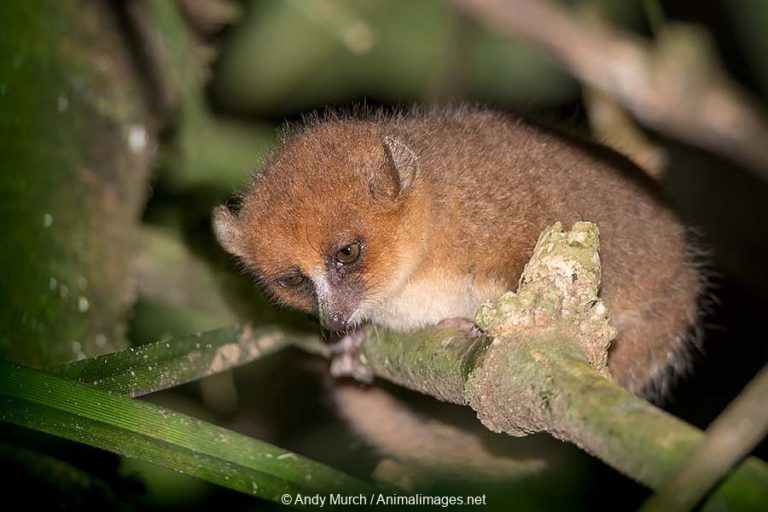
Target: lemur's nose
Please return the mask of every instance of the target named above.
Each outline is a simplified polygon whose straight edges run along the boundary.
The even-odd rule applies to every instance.
[[[348,326],[348,318],[344,315],[338,313],[334,313],[320,320],[324,327],[332,331],[345,331]]]

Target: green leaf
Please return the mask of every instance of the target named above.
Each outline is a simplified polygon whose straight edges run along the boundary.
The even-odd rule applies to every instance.
[[[0,418],[4,421],[104,449],[121,455],[144,460],[242,492],[276,501],[285,493],[323,493],[365,489],[367,484],[323,465],[266,443],[152,404],[119,396],[26,367],[0,360]]]
[[[256,328],[231,326],[174,340],[162,341],[115,353],[57,366],[48,371],[52,374],[81,382],[117,394],[135,397],[158,391],[203,378],[244,364],[281,349],[293,343],[301,343],[305,337],[289,335],[274,327],[262,327]]]

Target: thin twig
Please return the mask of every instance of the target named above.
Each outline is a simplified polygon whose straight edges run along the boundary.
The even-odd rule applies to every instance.
[[[668,161],[668,156],[662,147],[651,142],[630,116],[615,101],[593,87],[586,86],[583,90],[582,97],[593,134],[600,142],[609,146],[626,155],[645,171],[653,180],[661,180],[666,173]]]
[[[763,115],[741,86],[727,76],[716,62],[707,39],[700,31],[679,26],[668,28],[660,34],[656,46],[639,37],[621,32],[604,23],[580,20],[545,0],[453,0],[455,4],[503,33],[522,38],[546,51],[562,62],[579,79],[611,96],[643,123],[675,138],[734,159],[768,181],[768,125]]]

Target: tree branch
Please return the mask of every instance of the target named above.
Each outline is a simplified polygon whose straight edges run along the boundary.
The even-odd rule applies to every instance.
[[[360,354],[378,376],[422,393],[472,407],[488,429],[516,436],[543,431],[576,445],[650,488],[659,488],[702,440],[703,433],[611,383],[607,371],[607,348],[616,331],[608,324],[607,311],[597,296],[600,280],[597,227],[588,223],[576,223],[572,231],[563,233],[558,223],[542,233],[516,293],[505,294],[497,303],[481,307],[475,321],[491,337],[470,339],[454,331],[429,330],[417,335],[389,333],[370,326]],[[736,504],[756,508],[768,505],[768,465],[751,458],[737,468],[725,484],[717,488],[706,505],[714,508]]]
[[[710,42],[702,32],[683,26],[667,27],[654,46],[640,37],[624,33],[597,21],[579,21],[546,0],[453,0],[456,5],[501,32],[521,38],[551,54],[582,81],[601,90],[616,100],[644,124],[683,141],[726,156],[748,167],[768,181],[768,129],[765,117],[743,88],[725,74],[713,56]]]
[[[768,432],[768,389],[768,365],[761,371],[746,388],[711,425],[704,440],[699,443],[691,455],[662,486],[654,497],[645,504],[642,510],[648,512],[692,510],[706,495],[733,467],[755,447]]]

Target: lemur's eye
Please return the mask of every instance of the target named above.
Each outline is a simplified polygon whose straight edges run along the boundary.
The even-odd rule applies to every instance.
[[[356,261],[360,254],[360,243],[354,243],[344,247],[337,252],[335,256],[336,260],[340,263],[345,265],[350,264]]]
[[[299,274],[292,274],[279,279],[278,278],[278,283],[282,286],[286,288],[295,288],[300,286],[304,283],[305,279],[303,275]]]

